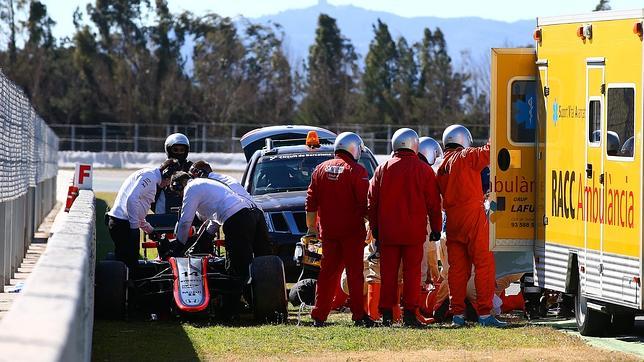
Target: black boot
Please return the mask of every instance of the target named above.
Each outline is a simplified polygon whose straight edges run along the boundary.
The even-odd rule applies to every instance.
[[[385,327],[391,327],[393,324],[393,314],[392,310],[383,310],[382,313],[382,325]]]
[[[354,326],[358,327],[362,327],[369,328],[374,327],[375,323],[366,313],[361,319],[357,320],[354,321]]]
[[[403,315],[403,324],[405,327],[416,328],[422,328],[426,326],[418,320],[414,311],[409,310],[405,309]]]

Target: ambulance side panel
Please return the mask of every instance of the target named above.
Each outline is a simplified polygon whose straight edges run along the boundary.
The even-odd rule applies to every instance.
[[[583,294],[592,299],[642,309],[642,301],[639,281],[642,271],[642,108],[643,56],[642,39],[632,32],[633,24],[641,19],[602,20],[583,22],[538,23],[543,39],[536,44],[539,91],[538,100],[542,102],[544,117],[539,117],[537,156],[537,194],[543,189],[543,210],[537,205],[537,218],[543,213],[543,222],[537,225],[535,248],[535,276],[539,286],[554,290],[570,292],[570,280],[578,274]],[[591,24],[593,34],[586,38],[578,36],[578,29]],[[633,152],[621,152],[630,137],[634,140]],[[615,145],[615,134],[620,140]],[[538,184],[543,179],[543,188]]]
[[[534,66],[536,59],[535,50],[530,48],[520,48],[500,49],[496,48],[491,51],[492,72],[491,77],[491,126],[490,155],[491,159],[490,172],[491,189],[490,198],[490,250],[499,252],[516,251],[532,252],[534,247],[535,229],[535,135],[537,120],[536,71]]]

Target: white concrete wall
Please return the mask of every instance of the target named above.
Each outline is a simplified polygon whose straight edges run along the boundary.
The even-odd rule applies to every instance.
[[[50,238],[46,250],[37,263],[32,273],[25,283],[25,287],[14,302],[10,310],[0,323],[0,361],[90,361],[91,355],[93,320],[95,256],[95,200],[93,191],[81,191],[63,224]]]
[[[74,151],[58,151],[59,161],[58,166],[61,168],[74,168],[76,162],[85,163],[91,163],[96,168],[137,169],[148,167],[158,167],[166,158],[165,153],[118,152],[96,152]],[[189,159],[193,161],[200,160],[204,160],[211,164],[214,169],[221,171],[231,171],[244,172],[246,165],[246,161],[243,153],[200,153],[190,152]],[[389,155],[376,155],[377,163],[381,163],[389,158]]]
[[[73,151],[58,151],[59,161],[58,166],[62,168],[73,168],[77,162],[93,164],[93,167],[99,168],[138,169],[146,167],[158,167],[167,157],[165,153],[120,152],[95,152]],[[229,153],[202,153],[190,152],[189,159],[193,161],[200,160],[204,160],[210,163],[213,169],[222,170],[244,171],[246,165],[246,161],[242,153],[231,154]]]

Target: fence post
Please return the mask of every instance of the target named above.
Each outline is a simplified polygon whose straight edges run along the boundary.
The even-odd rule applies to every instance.
[[[103,123],[101,124],[102,130],[102,152],[105,152],[106,150],[106,127],[105,123]]]
[[[233,153],[235,152],[235,142],[236,128],[236,124],[234,124],[232,125],[231,134],[231,147],[230,152]]]
[[[134,125],[134,152],[138,152],[139,130],[139,125],[138,123]]]
[[[202,135],[201,133],[202,139],[202,147],[201,152],[205,153],[206,151],[206,147],[207,129],[205,122],[203,125],[202,123]]]
[[[13,238],[12,233],[12,205],[12,201],[5,201],[4,204],[4,213],[5,219],[4,228],[4,256],[3,261],[4,277],[3,284],[8,285],[12,276],[12,257],[11,259],[12,251],[12,242]]]
[[[6,279],[7,270],[6,259],[6,250],[7,242],[9,239],[6,234],[6,229],[7,219],[5,211],[6,202],[0,202],[0,291],[4,293],[4,287]]]
[[[73,151],[77,150],[75,148],[76,132],[76,128],[75,125],[71,125],[71,150]]]
[[[387,125],[387,143],[386,141],[387,147],[387,152],[385,153],[390,154],[391,152],[391,143],[390,141],[392,137],[392,127],[391,125]]]

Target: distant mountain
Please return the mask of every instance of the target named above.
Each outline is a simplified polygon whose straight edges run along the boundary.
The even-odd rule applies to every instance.
[[[342,34],[351,40],[361,58],[360,63],[363,64],[373,33],[372,26],[379,18],[387,24],[394,39],[404,35],[410,45],[422,39],[423,29],[429,27],[432,31],[439,26],[445,35],[449,53],[455,65],[460,64],[462,50],[468,50],[475,60],[480,59],[493,47],[524,46],[533,43],[532,35],[535,25],[535,20],[523,20],[510,23],[473,17],[461,18],[418,17],[408,18],[385,12],[374,11],[352,6],[333,6],[321,0],[319,4],[308,8],[287,10],[276,14],[250,19],[254,22],[265,23],[273,22],[282,25],[285,35],[285,48],[292,63],[307,59],[309,46],[313,43],[319,14],[325,13],[336,19]]]

